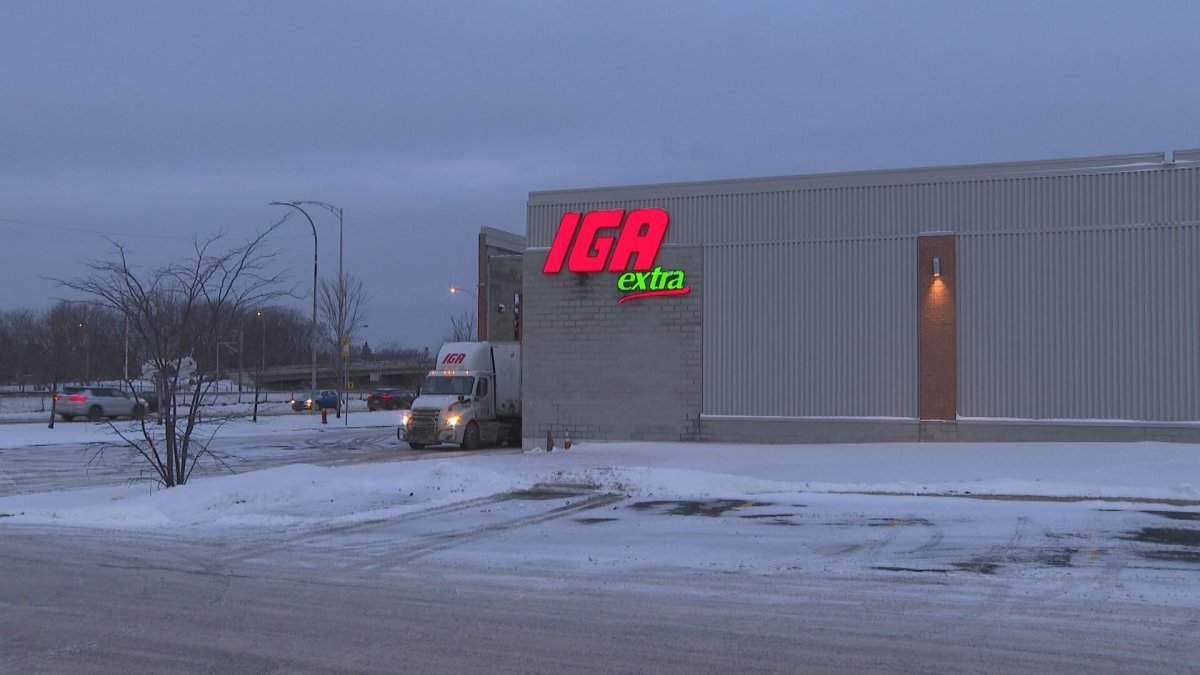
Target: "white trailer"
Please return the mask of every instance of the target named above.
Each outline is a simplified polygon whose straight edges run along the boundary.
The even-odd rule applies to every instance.
[[[451,342],[443,345],[438,354],[436,368],[429,373],[410,409],[402,414],[398,437],[414,449],[437,444],[457,444],[466,449],[507,442],[511,445],[519,445],[521,441],[521,353],[519,343]]]

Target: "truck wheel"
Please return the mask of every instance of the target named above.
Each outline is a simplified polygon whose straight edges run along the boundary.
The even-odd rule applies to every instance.
[[[102,420],[103,414],[102,408],[99,406],[93,406],[89,409],[87,417],[89,421],[94,422],[98,422]]]
[[[461,448],[471,450],[478,448],[480,444],[480,434],[479,429],[475,422],[470,422],[464,432],[463,440]]]

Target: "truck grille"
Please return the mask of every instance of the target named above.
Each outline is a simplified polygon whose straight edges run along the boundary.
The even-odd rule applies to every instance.
[[[410,441],[431,443],[436,441],[436,431],[440,413],[440,410],[414,410],[408,427],[407,436]]]

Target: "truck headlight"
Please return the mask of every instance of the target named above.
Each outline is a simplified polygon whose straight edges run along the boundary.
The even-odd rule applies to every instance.
[[[447,418],[447,424],[452,428],[457,426],[461,419],[460,415],[453,415]]]
[[[401,414],[401,426],[407,427],[411,420],[411,413],[406,412]]]

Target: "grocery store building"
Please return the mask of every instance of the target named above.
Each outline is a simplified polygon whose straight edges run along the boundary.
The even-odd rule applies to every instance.
[[[522,269],[521,338],[524,344],[524,436],[527,447],[543,444],[547,433],[587,440],[807,442],[926,440],[1200,440],[1200,150],[1171,153],[530,193]]]

